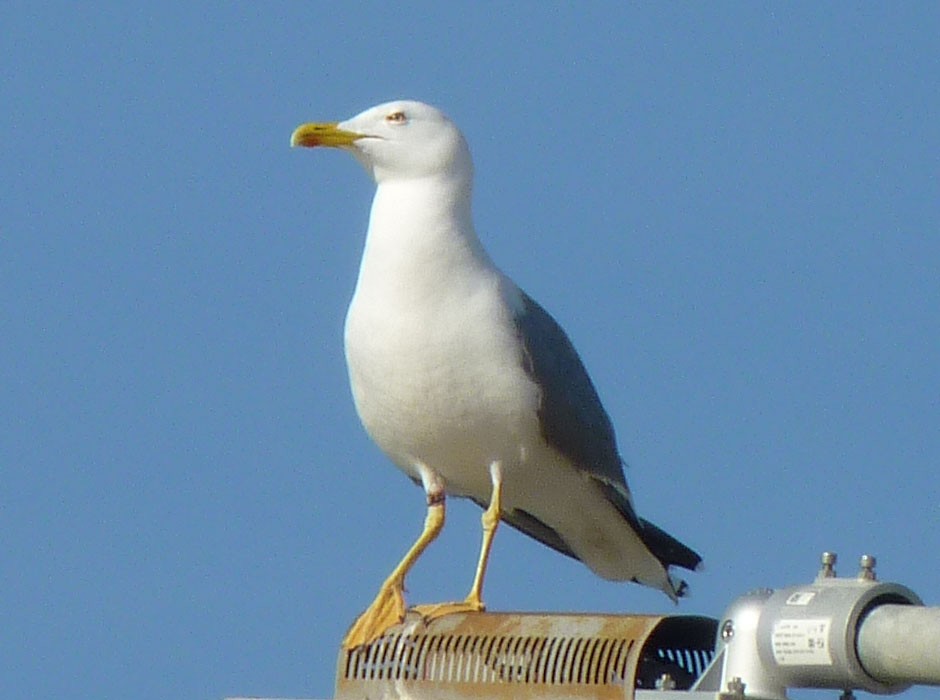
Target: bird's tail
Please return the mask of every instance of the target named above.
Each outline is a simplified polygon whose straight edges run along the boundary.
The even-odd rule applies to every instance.
[[[663,587],[664,592],[675,602],[688,593],[688,583],[669,574],[670,567],[676,566],[693,571],[702,569],[702,556],[654,524],[636,515],[625,484],[621,484],[604,479],[596,479],[604,494],[628,522],[651,554],[662,564],[668,575],[668,585]]]

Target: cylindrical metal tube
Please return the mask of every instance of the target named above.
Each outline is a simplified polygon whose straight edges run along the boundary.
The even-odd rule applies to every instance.
[[[911,605],[886,604],[877,606],[863,618],[859,627],[856,644],[859,661],[867,673],[884,684],[909,684],[940,685],[940,608]]]
[[[886,683],[869,672],[860,661],[856,639],[861,621],[868,611],[880,605],[903,604],[919,605],[920,600],[912,591],[898,584],[862,579],[844,579],[825,577],[808,584],[777,590],[764,602],[757,627],[757,649],[763,667],[784,687],[860,689],[879,694],[894,694],[905,690],[912,682],[906,679],[898,683]]]

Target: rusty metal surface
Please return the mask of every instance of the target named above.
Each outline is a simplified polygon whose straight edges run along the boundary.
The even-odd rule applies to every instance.
[[[455,700],[470,698],[525,698],[529,697],[569,699],[633,697],[640,654],[647,639],[664,618],[657,616],[618,615],[478,613],[449,615],[427,623],[418,615],[410,612],[405,621],[372,644],[339,655],[336,691],[337,700],[392,698]]]

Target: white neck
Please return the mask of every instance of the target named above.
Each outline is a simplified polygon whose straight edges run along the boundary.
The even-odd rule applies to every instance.
[[[357,285],[357,294],[382,295],[417,295],[420,299],[446,288],[470,272],[494,267],[474,232],[471,213],[470,188],[460,179],[424,178],[407,180],[389,181],[379,184],[372,207],[369,227]]]

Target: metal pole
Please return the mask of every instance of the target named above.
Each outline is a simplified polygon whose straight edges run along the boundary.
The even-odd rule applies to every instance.
[[[885,684],[907,684],[940,685],[940,608],[909,605],[884,604],[876,607],[864,617],[860,625],[856,643],[858,658],[864,668],[872,677]]]

